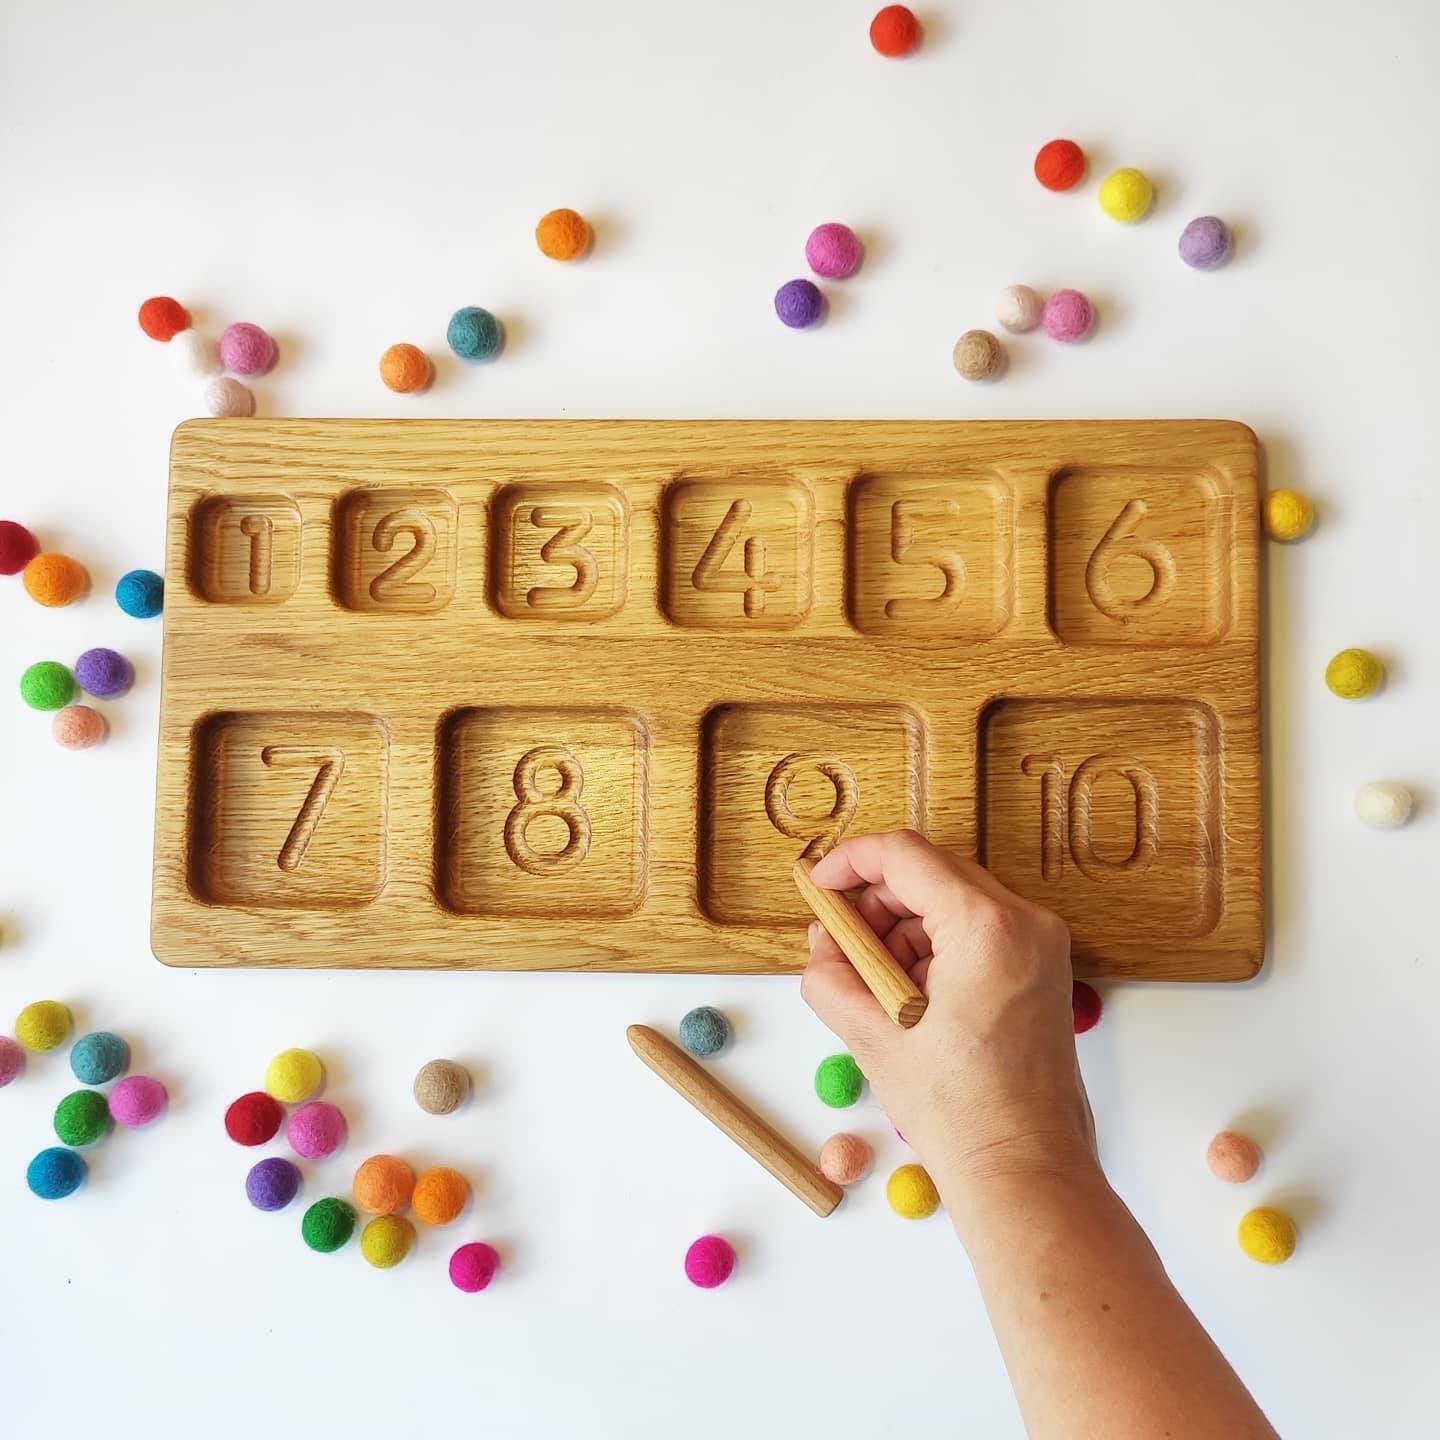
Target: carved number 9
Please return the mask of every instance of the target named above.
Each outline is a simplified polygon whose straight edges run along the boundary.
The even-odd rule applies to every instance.
[[[803,859],[817,860],[833,848],[854,818],[858,803],[858,786],[853,772],[844,762],[832,758],[804,755],[797,752],[782,758],[771,771],[765,786],[766,815],[776,830],[789,838],[808,841],[802,852]],[[790,787],[796,777],[807,770],[816,770],[832,783],[834,794],[833,804],[827,813],[799,815],[792,807],[789,796]]]
[[[400,536],[409,535],[413,541],[412,548],[372,579],[369,589],[372,600],[383,603],[432,604],[436,597],[435,587],[427,583],[413,583],[413,578],[434,556],[436,545],[436,532],[433,522],[423,512],[408,508],[387,514],[376,524],[372,537],[373,548],[380,553],[391,552]]]
[[[1149,513],[1145,502],[1137,499],[1126,504],[1099,543],[1086,566],[1085,584],[1093,603],[1107,617],[1124,623],[1136,612],[1163,604],[1168,598],[1176,582],[1175,562],[1169,549],[1157,539],[1137,536],[1135,532]],[[1110,580],[1110,570],[1115,561],[1132,556],[1150,568],[1152,578],[1150,587],[1144,594],[1132,599],[1121,598],[1115,591]]]

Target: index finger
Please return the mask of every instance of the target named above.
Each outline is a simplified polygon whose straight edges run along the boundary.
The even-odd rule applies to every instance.
[[[847,890],[861,884],[884,885],[894,897],[914,914],[925,916],[944,904],[961,903],[979,893],[993,898],[1002,893],[997,881],[982,868],[937,847],[914,830],[901,830],[880,834],[845,839],[815,865],[812,875],[814,883],[828,889]]]

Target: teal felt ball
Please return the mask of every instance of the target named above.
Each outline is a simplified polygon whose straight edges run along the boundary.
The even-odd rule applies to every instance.
[[[163,611],[164,582],[160,575],[147,569],[137,569],[126,573],[117,581],[115,596],[118,606],[127,614],[136,618],[152,618]]]
[[[123,1073],[129,1063],[128,1046],[122,1038],[110,1032],[92,1032],[80,1038],[72,1049],[70,1057],[71,1068],[77,1079],[88,1086],[107,1083]]]
[[[483,308],[471,306],[457,310],[451,318],[447,330],[447,341],[454,353],[464,359],[481,360],[492,358],[500,349],[503,337],[501,327],[495,316]]]
[[[72,1150],[56,1147],[41,1150],[31,1161],[26,1172],[27,1185],[37,1197],[48,1200],[61,1199],[73,1193],[85,1179],[88,1169],[83,1158]]]
[[[816,1069],[814,1080],[815,1093],[824,1104],[832,1108],[846,1108],[855,1104],[859,1098],[864,1084],[864,1077],[857,1063],[850,1054],[840,1053],[825,1058]]]
[[[722,1049],[730,1038],[730,1026],[723,1013],[711,1006],[700,1006],[689,1011],[680,1021],[679,1034],[682,1045],[692,1056],[703,1057],[713,1055]]]

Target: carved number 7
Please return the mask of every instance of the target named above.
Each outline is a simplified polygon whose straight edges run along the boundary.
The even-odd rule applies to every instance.
[[[262,764],[271,769],[303,767],[316,770],[314,779],[277,857],[278,868],[291,873],[297,870],[304,858],[326,807],[343,771],[345,754],[336,748],[290,746],[266,746],[261,753]]]

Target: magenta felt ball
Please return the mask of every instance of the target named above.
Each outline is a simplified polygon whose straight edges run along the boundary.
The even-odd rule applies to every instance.
[[[304,1158],[317,1159],[328,1157],[336,1151],[345,1139],[346,1125],[343,1115],[337,1107],[325,1101],[314,1101],[303,1105],[291,1115],[286,1127],[286,1137],[293,1150]]]
[[[95,697],[112,697],[125,693],[133,682],[133,670],[128,660],[113,649],[99,647],[85,651],[77,660],[73,668],[76,681],[85,692]]]
[[[19,1075],[24,1065],[24,1050],[18,1043],[6,1036],[0,1036],[0,1089],[9,1084]]]
[[[864,251],[857,236],[848,226],[837,222],[829,222],[816,227],[809,236],[805,249],[807,262],[815,273],[825,278],[837,279],[849,276],[859,265]]]
[[[810,281],[803,279],[794,279],[781,286],[774,296],[775,311],[781,322],[790,328],[806,328],[820,319],[824,308],[824,298],[822,292]]]
[[[724,1283],[732,1273],[735,1263],[735,1253],[729,1242],[719,1235],[708,1235],[701,1237],[691,1244],[686,1253],[684,1265],[687,1278],[699,1288],[714,1288]]]
[[[167,1104],[167,1093],[162,1083],[150,1077],[136,1075],[120,1080],[110,1092],[108,1099],[110,1113],[115,1122],[127,1128],[136,1128],[148,1124],[159,1116]]]
[[[219,343],[220,358],[225,369],[240,375],[256,375],[264,373],[273,365],[276,355],[275,341],[262,329],[252,323],[241,322],[229,326],[223,333]]]
[[[1043,328],[1052,339],[1068,343],[1083,340],[1092,330],[1095,320],[1095,311],[1090,301],[1081,292],[1068,289],[1055,292],[1046,300],[1042,316]]]
[[[472,1242],[461,1246],[454,1252],[449,1261],[449,1276],[456,1288],[467,1293],[474,1293],[484,1290],[491,1282],[499,1266],[499,1256],[493,1247],[483,1242]]]

